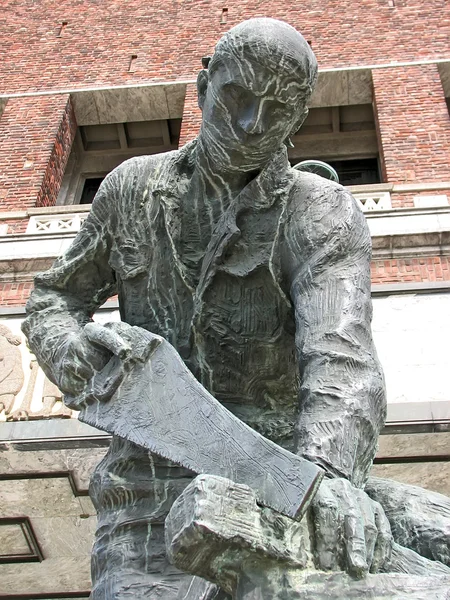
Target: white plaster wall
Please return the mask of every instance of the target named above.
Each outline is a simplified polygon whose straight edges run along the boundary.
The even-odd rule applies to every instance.
[[[450,419],[450,293],[436,293],[434,294],[413,294],[393,295],[373,300],[374,314],[372,327],[376,346],[385,374],[388,397],[388,421],[413,421]],[[29,377],[31,357],[24,338],[21,347],[25,380],[23,388],[17,396],[14,408],[18,410],[24,397]],[[42,403],[43,372],[39,370],[32,405],[32,410],[38,410]],[[96,314],[95,319],[99,322],[115,321],[120,319],[119,310],[102,310]],[[22,317],[9,317],[0,320],[14,332],[19,335]],[[4,420],[6,416],[0,414],[0,420]]]
[[[374,299],[373,333],[378,353],[385,372],[389,405],[404,403],[411,404],[404,412],[404,420],[412,420],[426,418],[441,419],[450,418],[450,293],[437,293],[433,294],[414,294],[394,295]],[[400,414],[399,407],[391,407],[391,413]]]

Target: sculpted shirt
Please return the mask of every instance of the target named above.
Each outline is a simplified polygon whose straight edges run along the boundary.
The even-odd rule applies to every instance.
[[[320,464],[333,475],[346,477],[358,486],[364,483],[375,452],[379,430],[384,421],[385,397],[383,378],[371,337],[370,261],[370,238],[363,214],[351,196],[340,186],[316,176],[290,169],[285,149],[280,149],[259,175],[247,185],[228,207],[206,207],[201,185],[192,185],[197,146],[195,141],[178,151],[128,160],[105,178],[93,204],[92,211],[69,250],[45,273],[38,275],[27,309],[28,315],[24,325],[31,346],[52,381],[59,383],[54,361],[66,338],[89,321],[97,308],[109,297],[118,292],[122,320],[163,336],[173,345],[202,384],[230,410],[266,436]]]

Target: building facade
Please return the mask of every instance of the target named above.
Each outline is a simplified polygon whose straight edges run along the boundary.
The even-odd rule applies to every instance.
[[[195,81],[203,57],[212,54],[215,43],[226,30],[248,17],[268,16],[285,20],[301,31],[319,59],[319,80],[307,121],[294,137],[290,157],[292,164],[308,159],[324,160],[336,169],[342,183],[352,191],[366,214],[373,241],[372,270],[375,342],[385,370],[388,394],[388,418],[372,473],[419,485],[450,495],[450,284],[450,4],[444,0],[366,0],[346,4],[332,0],[312,0],[297,6],[282,0],[262,1],[172,0],[144,3],[133,0],[3,0],[0,27],[4,57],[0,69],[0,598],[40,599],[89,597],[89,556],[96,516],[88,496],[89,475],[108,447],[109,436],[80,424],[73,413],[63,406],[59,390],[47,380],[27,348],[20,327],[35,273],[44,270],[69,246],[86,216],[101,179],[126,158],[176,149],[195,137],[200,123]],[[95,316],[101,322],[120,318],[116,299],[111,298]]]

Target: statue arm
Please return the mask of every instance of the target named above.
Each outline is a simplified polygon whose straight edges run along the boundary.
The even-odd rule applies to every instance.
[[[295,212],[291,217],[290,232],[291,298],[294,305],[296,322],[296,342],[300,374],[300,410],[296,430],[298,452],[322,466],[333,477],[344,477],[359,488],[366,480],[376,451],[379,432],[385,417],[385,393],[383,376],[373,343],[371,331],[372,306],[370,292],[370,271],[371,241],[365,218],[352,196],[337,186],[319,194],[310,207],[295,219]]]
[[[41,366],[51,381],[60,386],[60,363],[67,343],[80,334],[85,324],[91,321],[94,311],[116,292],[115,275],[108,263],[110,248],[110,228],[113,221],[114,191],[117,187],[114,182],[116,177],[113,171],[103,182],[95,198],[90,214],[67,252],[57,260],[49,270],[36,276],[34,289],[27,304],[27,316],[23,324],[23,330],[28,339],[31,350],[35,353]]]

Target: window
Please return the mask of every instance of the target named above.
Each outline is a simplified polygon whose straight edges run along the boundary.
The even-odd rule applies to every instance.
[[[84,185],[79,204],[91,204],[100,186],[100,185],[104,178],[100,177],[101,178],[90,178],[86,179]]]
[[[303,160],[314,159],[326,162],[336,170],[343,185],[357,185],[377,183],[381,182],[380,170],[378,162],[378,145],[372,104],[367,104],[312,108],[302,127],[292,138],[294,146],[289,152],[291,163],[295,164]]]
[[[381,182],[379,164],[377,158],[370,159],[349,160],[333,161],[328,161],[329,164],[335,169],[338,174],[340,183],[345,186],[358,185],[375,184]]]
[[[450,61],[446,61],[437,64],[443,90],[443,94],[445,98],[449,115],[450,118]]]
[[[145,121],[82,126],[78,129],[75,140],[57,201],[57,205],[84,204],[90,204],[104,177],[111,171],[124,161],[135,156],[159,153],[177,149],[181,126],[181,119]]]

